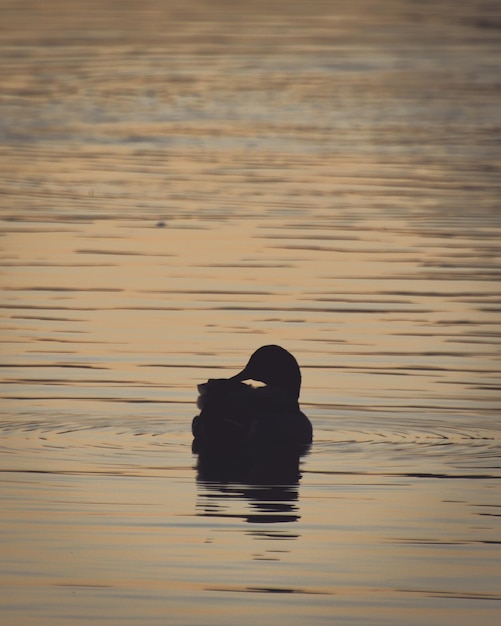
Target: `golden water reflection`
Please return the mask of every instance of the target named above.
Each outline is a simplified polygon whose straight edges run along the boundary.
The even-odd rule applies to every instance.
[[[267,624],[382,624],[389,626],[497,624],[499,600],[499,361],[500,335],[499,104],[500,12],[495,3],[438,1],[250,2],[144,0],[140,2],[20,0],[0,6],[2,89],[0,124],[1,394],[0,494],[2,498],[0,608],[6,624],[71,625],[78,622],[191,626]],[[197,383],[238,372],[257,346],[281,343],[297,357],[303,371],[301,406],[313,423],[315,436],[310,453],[299,460],[292,476],[261,480],[201,465],[190,449]]]

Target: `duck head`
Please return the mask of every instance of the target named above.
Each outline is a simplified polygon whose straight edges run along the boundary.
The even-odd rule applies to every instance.
[[[275,386],[284,390],[297,400],[299,397],[301,382],[301,373],[297,362],[293,355],[283,348],[277,345],[267,345],[261,347],[253,353],[244,369],[229,380],[242,381],[251,379],[257,381],[262,382],[269,386]]]

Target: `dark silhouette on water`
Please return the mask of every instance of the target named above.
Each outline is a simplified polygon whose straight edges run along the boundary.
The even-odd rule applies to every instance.
[[[197,515],[204,517],[241,519],[254,525],[258,524],[263,525],[291,523],[298,521],[300,517],[299,502],[299,489],[297,481],[291,484],[244,484],[232,482],[205,481],[198,479],[198,500],[196,508]],[[294,531],[282,529],[280,530],[267,528],[261,529],[256,528],[248,533],[260,538],[267,536],[289,539],[294,539],[299,536]]]
[[[308,450],[312,440],[312,427],[310,421],[301,411],[298,404],[301,382],[301,374],[296,359],[287,351],[279,346],[269,345],[258,349],[241,372],[229,379],[212,379],[198,386],[199,394],[198,403],[201,413],[193,419],[192,430],[194,436],[193,451],[199,455],[198,467],[200,479],[226,481],[297,482],[299,475],[299,460]],[[266,383],[263,387],[254,387],[242,381],[251,380]]]

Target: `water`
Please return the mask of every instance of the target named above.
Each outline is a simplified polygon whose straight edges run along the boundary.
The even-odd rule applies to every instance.
[[[0,6],[2,77],[0,169],[2,286],[1,540],[1,608],[3,625],[140,624],[190,626],[266,624],[445,625],[498,624],[500,612],[500,336],[499,79],[501,7],[495,2],[351,1],[347,3],[217,2],[3,1]],[[301,407],[314,424],[315,438],[297,484],[255,485],[209,481],[198,475],[189,435],[199,382],[239,371],[253,350],[266,343],[279,343],[296,355],[303,372]]]

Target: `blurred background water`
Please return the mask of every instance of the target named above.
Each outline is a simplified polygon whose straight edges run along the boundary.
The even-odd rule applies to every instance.
[[[1,608],[3,624],[155,624],[198,625],[295,624],[445,625],[498,624],[500,603],[500,245],[501,5],[491,1],[374,0],[234,3],[223,0],[66,1],[4,0],[0,1],[0,203],[3,300],[1,304],[2,346],[0,481]],[[236,373],[258,346],[278,342],[296,355],[304,373],[301,406],[314,425],[315,439],[298,484],[252,485],[204,480],[197,472],[190,431],[199,382]]]

